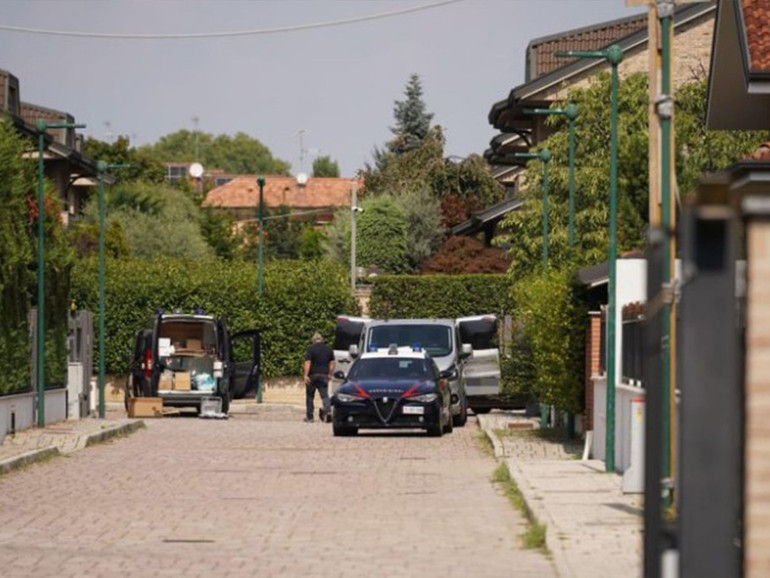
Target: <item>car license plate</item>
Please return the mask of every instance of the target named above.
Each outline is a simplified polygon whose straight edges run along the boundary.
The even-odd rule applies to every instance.
[[[409,415],[424,415],[424,407],[420,406],[403,406],[403,413]]]

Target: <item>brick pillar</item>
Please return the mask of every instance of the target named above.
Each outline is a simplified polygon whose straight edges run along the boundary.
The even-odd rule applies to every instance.
[[[746,578],[770,577],[770,298],[770,219],[757,219],[748,221],[746,236],[747,249],[746,358],[745,397],[745,425],[744,548],[744,568]]]
[[[586,432],[592,430],[593,426],[593,377],[599,375],[600,371],[601,337],[601,316],[600,312],[589,312],[589,324],[586,330],[585,351],[585,425]]]

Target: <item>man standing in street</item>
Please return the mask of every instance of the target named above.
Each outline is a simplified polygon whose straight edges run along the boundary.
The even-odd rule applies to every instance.
[[[303,367],[304,382],[306,386],[306,415],[304,422],[313,422],[314,402],[316,388],[320,395],[323,406],[320,412],[321,421],[331,421],[330,402],[328,392],[328,384],[334,370],[335,364],[334,354],[331,348],[325,344],[322,336],[317,331],[312,338],[312,344],[306,351]]]

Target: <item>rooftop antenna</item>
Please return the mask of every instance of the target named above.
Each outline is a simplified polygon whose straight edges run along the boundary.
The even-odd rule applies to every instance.
[[[305,153],[308,152],[304,147],[303,137],[304,138],[305,131],[306,130],[302,129],[298,131],[297,135],[299,139],[299,145],[300,153],[299,157],[300,161],[300,172],[304,172],[304,165]]]
[[[191,119],[194,125],[195,147],[195,161],[199,161],[199,141],[198,137],[199,133],[198,126],[199,128],[199,117],[193,116]]]
[[[105,127],[106,131],[107,143],[108,141],[111,145],[113,143],[113,139],[114,135],[111,129],[111,121],[108,120],[103,123]]]

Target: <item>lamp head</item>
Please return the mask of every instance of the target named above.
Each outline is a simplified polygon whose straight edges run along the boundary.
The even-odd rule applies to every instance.
[[[540,160],[545,163],[547,163],[551,160],[552,156],[552,154],[549,149],[545,148],[539,152],[539,154]]]
[[[263,176],[259,176],[257,180],[258,185],[260,188],[264,187],[265,183],[265,179]]]
[[[569,103],[564,109],[564,114],[568,120],[573,121],[577,118],[578,114],[578,109],[577,105],[573,103]]]

